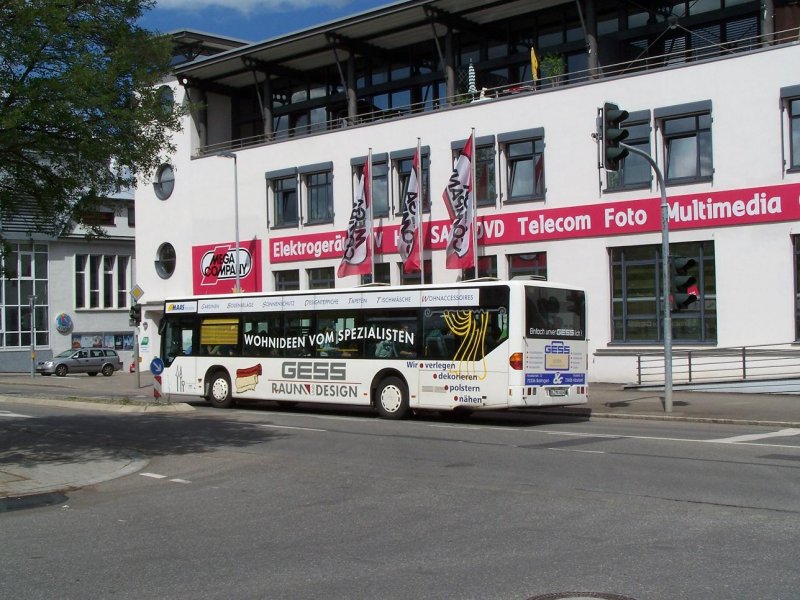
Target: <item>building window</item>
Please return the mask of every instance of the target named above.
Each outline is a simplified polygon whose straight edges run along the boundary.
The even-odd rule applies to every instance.
[[[275,290],[278,291],[300,290],[299,279],[299,270],[288,270],[286,271],[274,271],[275,285]]]
[[[800,85],[787,87],[781,88],[780,92],[782,105],[786,111],[788,119],[788,142],[789,146],[788,151],[788,171],[800,171]],[[784,157],[784,164],[787,162]]]
[[[0,253],[0,319],[0,348],[30,348],[32,334],[35,329],[35,342],[37,346],[49,346],[48,289],[47,246],[43,244],[8,244],[6,254]]]
[[[163,279],[167,279],[171,277],[175,270],[176,264],[176,255],[174,247],[169,243],[162,243],[157,250],[157,256],[155,262],[155,268],[158,275]]]
[[[405,207],[405,201],[413,165],[413,159],[417,148],[413,148],[392,152],[390,156],[397,174],[397,185],[398,201],[395,206],[397,214],[402,214]],[[429,165],[429,147],[425,146],[420,149],[421,159],[421,167],[422,207],[423,212],[430,212]]]
[[[330,223],[333,219],[333,187],[332,183],[333,177],[332,162],[302,167],[299,170],[305,184],[305,189],[307,196],[305,222],[311,224]]]
[[[372,185],[371,194],[371,210],[373,218],[387,217],[390,213],[388,162],[389,158],[387,153],[372,154],[372,172],[371,181]],[[369,157],[363,156],[351,160],[355,179],[354,194],[358,187],[358,183],[364,171],[364,166]]]
[[[800,341],[800,236],[793,236],[795,270],[795,339]]]
[[[612,341],[622,343],[662,343],[663,295],[661,291],[661,247],[653,245],[611,249],[612,310]],[[670,255],[691,258],[697,263],[691,273],[696,279],[700,295],[698,300],[685,309],[671,313],[673,339],[678,342],[693,343],[716,343],[717,329],[714,242],[673,243],[670,247]]]
[[[650,165],[644,158],[631,152],[622,162],[618,171],[607,171],[607,191],[616,191],[651,187],[652,173]],[[650,111],[638,111],[633,113],[622,124],[629,133],[629,137],[624,140],[625,144],[636,148],[650,155],[651,151],[650,136],[651,132],[650,119]]]
[[[711,124],[711,101],[704,101],[655,110],[655,115],[662,132],[666,166],[664,175],[666,184],[678,184],[711,181],[713,174]]]
[[[273,202],[273,227],[277,228],[286,227],[296,227],[298,223],[297,181],[295,176],[276,179],[272,180]]]
[[[463,269],[461,277],[462,280],[468,280],[476,278],[497,278],[497,256],[483,256],[478,258],[478,263],[477,276],[474,268]]]
[[[75,309],[111,309],[128,308],[128,289],[130,257],[126,256],[104,255],[90,255],[80,254],[75,256]]]
[[[495,206],[497,197],[496,190],[495,147],[495,140],[494,136],[477,137],[475,141],[476,151],[475,172],[477,184],[476,189],[476,206]],[[458,158],[468,140],[459,140],[451,143],[452,159],[454,163]]]
[[[416,285],[421,283],[421,274],[419,271],[412,273],[405,273],[403,270],[403,262],[398,263],[398,268],[400,275],[400,285]],[[423,261],[424,277],[426,284],[432,283],[432,261],[429,259]]]
[[[329,289],[335,287],[335,276],[333,267],[325,267],[321,268],[316,268],[308,269],[307,273],[309,285],[309,289]]]
[[[544,199],[545,194],[544,175],[544,131],[542,127],[534,129],[508,133],[499,135],[498,140],[505,155],[507,191],[507,202],[513,202]]]
[[[532,276],[547,279],[547,256],[545,252],[538,252],[536,253],[531,253],[511,255],[508,256],[509,278],[520,277],[527,277]]]
[[[162,200],[165,200],[169,198],[173,192],[175,180],[173,167],[168,164],[162,164],[158,169],[156,175],[156,179],[153,184],[155,193],[158,198]]]
[[[373,265],[374,275],[361,275],[361,284],[363,285],[372,283],[389,284],[391,283],[390,270],[390,263],[376,263]]]

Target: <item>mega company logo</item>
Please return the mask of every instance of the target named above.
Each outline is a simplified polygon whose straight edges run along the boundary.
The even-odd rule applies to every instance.
[[[203,254],[199,265],[202,276],[200,286],[216,285],[221,280],[235,280],[237,263],[235,246],[227,244],[217,246]],[[247,248],[239,247],[238,262],[239,278],[245,278],[252,271],[252,256]]]

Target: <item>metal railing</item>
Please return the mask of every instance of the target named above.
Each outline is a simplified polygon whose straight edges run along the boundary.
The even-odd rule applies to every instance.
[[[673,348],[672,373],[674,384],[690,384],[755,381],[769,379],[800,378],[800,349],[783,344],[743,346],[723,348],[683,350]],[[637,353],[637,385],[664,385],[664,352]]]
[[[491,88],[482,87],[477,93],[459,93],[454,96],[425,101],[389,109],[362,113],[353,118],[341,117],[276,131],[269,135],[263,134],[235,139],[204,146],[198,149],[196,157],[210,156],[226,150],[243,149],[294,138],[320,134],[329,131],[405,117],[443,109],[469,105],[478,102],[490,101],[520,94],[533,94],[559,87],[581,84],[591,80],[601,80],[624,76],[639,72],[663,69],[730,55],[754,51],[762,48],[800,42],[800,27],[783,31],[738,39],[730,42],[714,44],[653,56],[649,56],[615,64],[561,74],[535,80],[511,83]]]

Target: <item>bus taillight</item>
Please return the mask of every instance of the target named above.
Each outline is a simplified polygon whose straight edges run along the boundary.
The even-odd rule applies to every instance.
[[[512,369],[517,370],[523,370],[523,355],[520,351],[512,354],[509,358],[509,363]]]

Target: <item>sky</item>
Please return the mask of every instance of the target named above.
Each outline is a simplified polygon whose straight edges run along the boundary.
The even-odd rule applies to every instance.
[[[138,24],[144,28],[162,33],[188,29],[251,42],[258,42],[349,16],[394,2],[394,0],[157,0],[155,8],[145,14]]]

